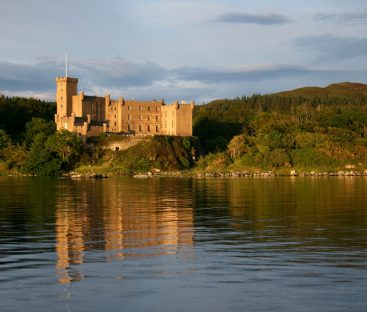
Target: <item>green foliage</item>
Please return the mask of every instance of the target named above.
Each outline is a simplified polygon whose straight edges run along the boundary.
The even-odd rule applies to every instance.
[[[4,130],[0,129],[0,152],[11,144],[11,140],[10,138]],[[0,160],[1,158],[1,153],[0,155]]]
[[[205,156],[201,156],[198,161],[197,166],[198,169],[202,171],[215,172],[222,171],[226,169],[231,163],[231,160],[227,153],[222,152],[218,152],[220,153],[210,153]]]
[[[46,131],[37,133],[34,137],[29,151],[27,155],[23,171],[37,175],[56,175],[62,172],[71,170],[79,160],[83,145],[82,140],[74,133],[63,131],[56,132],[50,135],[47,134],[48,128]]]
[[[83,142],[81,138],[77,134],[64,130],[56,132],[49,137],[45,144],[46,149],[53,153],[62,160],[64,170],[70,170],[76,163],[78,161],[82,151],[83,146]]]
[[[197,145],[195,138],[185,137],[161,136],[155,136],[155,137],[143,140],[138,144],[124,151],[114,152],[113,157],[109,159],[111,166],[116,167],[125,168],[125,171],[136,172],[146,172],[154,169],[165,170],[183,170],[193,167],[194,163],[192,157],[192,151]]]
[[[37,134],[42,133],[46,136],[49,136],[53,134],[56,130],[56,126],[54,122],[52,121],[46,121],[45,119],[37,118],[33,117],[30,122],[28,122],[25,126],[26,131],[25,132],[24,137],[26,145],[29,146],[31,145],[34,139],[34,138]]]
[[[5,130],[10,137],[14,140],[18,141],[22,139],[22,133],[24,132],[26,123],[30,121],[33,118],[40,118],[44,119],[48,121],[53,120],[54,116],[56,112],[56,108],[55,104],[51,102],[47,102],[31,98],[9,97],[0,96],[0,129]]]
[[[0,159],[3,159],[3,165],[8,170],[12,170],[39,175],[55,175],[73,168],[80,158],[83,150],[83,142],[76,134],[65,131],[56,133],[55,124],[53,120],[55,111],[55,104],[34,99],[0,97]]]
[[[332,158],[327,155],[312,148],[307,147],[305,148],[298,149],[291,151],[292,164],[296,167],[305,168],[318,169],[322,168],[334,170],[340,166],[340,162],[336,159]]]
[[[213,152],[206,157],[200,158],[198,164],[199,168],[210,168],[216,161],[216,155],[222,155],[224,150],[229,156],[233,162],[228,164],[231,170],[240,170],[244,168],[271,169],[287,167],[317,168],[334,170],[352,162],[365,161],[366,157],[367,135],[367,85],[345,83],[330,86],[326,88],[306,88],[278,94],[237,98],[232,100],[217,100],[205,105],[200,106],[195,109],[195,119],[201,122],[197,128],[200,140],[204,140],[203,145],[211,147],[208,151]],[[224,141],[220,144],[215,144],[222,131],[221,125],[229,123],[237,124],[228,133],[226,148],[223,148]]]
[[[47,136],[43,133],[38,133],[34,138],[30,149],[27,155],[23,171],[33,174],[38,175],[55,175],[61,172],[62,168],[62,160],[49,150],[46,146],[48,140]]]

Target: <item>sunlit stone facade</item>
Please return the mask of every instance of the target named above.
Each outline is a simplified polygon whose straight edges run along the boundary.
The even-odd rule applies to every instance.
[[[57,77],[56,82],[57,87],[56,94],[57,112],[55,116],[55,121],[57,125],[57,130],[65,129],[69,131],[78,133],[84,136],[95,136],[105,132],[116,133],[123,133],[136,136],[159,135],[192,136],[192,113],[195,103],[192,102],[188,104],[183,101],[167,105],[162,101],[146,101],[126,100],[121,97],[116,100],[111,99],[108,94],[104,97],[92,96],[87,96],[82,92],[78,93],[78,79],[69,77]]]

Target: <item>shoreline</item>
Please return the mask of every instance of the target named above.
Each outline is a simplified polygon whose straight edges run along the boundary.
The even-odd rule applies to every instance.
[[[129,173],[118,172],[110,173],[100,173],[94,172],[82,173],[74,171],[55,176],[55,177],[59,178],[82,179],[102,179],[116,177],[147,178],[171,177],[188,178],[265,178],[288,177],[367,177],[367,170],[361,171],[318,172],[314,171],[297,173],[299,172],[292,170],[289,173],[272,171],[264,172],[259,171],[253,172],[244,171],[242,172],[206,172],[184,171],[153,172],[155,171]],[[1,172],[0,177],[36,177],[37,175],[18,173],[11,173]]]

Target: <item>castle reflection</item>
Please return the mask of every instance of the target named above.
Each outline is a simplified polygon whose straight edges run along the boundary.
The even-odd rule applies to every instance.
[[[56,266],[59,284],[79,281],[84,278],[80,265],[95,260],[92,255],[94,250],[104,250],[105,258],[97,261],[113,261],[131,257],[147,257],[174,254],[185,256],[193,253],[193,220],[192,197],[186,193],[184,197],[180,192],[181,187],[169,188],[169,181],[158,179],[154,181],[136,180],[124,183],[124,179],[111,179],[102,181],[91,180],[81,181],[65,181],[59,184],[56,194],[56,245],[57,261]],[[191,183],[184,179],[181,183]]]

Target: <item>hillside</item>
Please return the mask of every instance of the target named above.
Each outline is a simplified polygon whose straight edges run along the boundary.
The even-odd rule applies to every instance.
[[[321,87],[305,87],[283,92],[275,93],[275,95],[286,96],[303,96],[308,97],[331,96],[356,97],[367,96],[367,84],[348,82],[339,83],[331,84],[323,88]]]
[[[226,171],[287,170],[294,169],[304,171],[334,171],[349,168],[367,169],[367,85],[356,83],[339,83],[330,85],[324,88],[308,87],[280,93],[230,99],[217,100],[196,108],[194,114],[194,134],[198,136],[208,155],[200,159],[198,166],[200,170],[208,171],[217,170]]]

